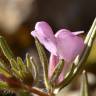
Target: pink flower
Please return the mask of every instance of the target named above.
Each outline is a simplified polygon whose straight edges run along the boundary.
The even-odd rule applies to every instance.
[[[41,44],[45,46],[44,47],[51,53],[49,64],[48,74],[49,78],[52,76],[52,72],[53,73],[56,66],[60,59],[64,59],[65,64],[63,69],[58,79],[58,83],[62,81],[63,80],[66,73],[69,69],[70,67],[77,55],[81,54],[84,48],[84,44],[83,39],[75,35],[81,34],[79,33],[82,33],[82,31],[74,32],[68,31],[70,30],[63,29],[59,30],[54,36],[52,29],[51,28],[46,22],[42,21],[43,22],[37,22],[35,28],[35,30],[31,32],[31,33],[33,37],[37,37]]]

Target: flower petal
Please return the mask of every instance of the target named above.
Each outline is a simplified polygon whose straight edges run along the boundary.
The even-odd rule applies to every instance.
[[[84,31],[75,31],[77,32],[72,32],[72,34],[77,35],[84,33]]]
[[[48,75],[49,79],[50,79],[53,73],[55,68],[59,61],[59,57],[55,56],[56,55],[51,54],[49,62],[48,73]]]
[[[56,55],[57,50],[56,46],[56,42],[55,37],[51,28],[48,24],[49,23],[47,23],[43,21],[41,22],[37,22],[35,28],[35,30],[31,32],[31,34],[33,37],[37,37],[41,44],[43,44],[48,51]]]
[[[64,59],[65,61],[71,63],[69,62],[73,62],[73,61],[79,53],[80,55],[81,53],[82,52],[84,48],[84,44],[83,39],[77,36],[76,36],[69,31],[65,31],[65,29],[61,29],[63,30],[59,30],[56,34],[55,36],[57,40],[58,54],[60,58],[60,59]]]

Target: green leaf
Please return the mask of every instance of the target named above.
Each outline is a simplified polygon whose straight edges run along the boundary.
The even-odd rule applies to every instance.
[[[1,73],[8,77],[11,77],[11,75],[9,71],[6,67],[5,63],[1,60],[0,61],[0,73]]]
[[[23,77],[20,71],[19,71],[14,68],[10,69],[12,70],[13,77],[14,76],[20,80],[24,78]]]
[[[0,66],[0,73],[1,73],[8,77],[11,77],[10,73],[5,69],[4,68]]]
[[[82,75],[81,88],[81,92],[80,96],[89,96],[88,84],[88,80],[86,71],[83,71]]]
[[[26,70],[25,63],[24,65],[23,61],[21,57],[17,57],[17,63],[20,71],[21,70],[25,72]]]
[[[26,71],[27,73],[26,68],[26,67],[24,63],[23,62],[22,58],[21,57],[17,57],[17,62],[13,59],[10,60],[11,68],[11,69],[15,74],[15,76],[21,78],[22,80],[25,76]]]
[[[35,82],[39,81],[38,80],[39,75],[38,71],[38,67],[34,60],[32,59],[34,58],[30,58],[31,63],[33,67],[35,75],[34,76]]]
[[[41,63],[43,67],[44,79],[45,85],[47,89],[50,89],[50,84],[48,78],[48,62],[47,57],[45,53],[44,49],[40,43],[39,42],[37,38],[35,38],[35,42],[39,56]]]
[[[13,68],[17,70],[19,70],[19,67],[17,63],[14,59],[12,59],[10,60],[11,68]]]
[[[11,58],[15,58],[13,54],[6,41],[4,37],[0,36],[0,45],[1,49],[8,60],[10,61]]]
[[[30,56],[28,52],[26,55],[26,65],[28,72],[29,70],[31,74],[33,69],[32,67],[32,64],[30,60]]]
[[[54,71],[50,80],[50,82],[54,83],[58,78],[64,67],[64,60],[60,60],[56,67],[55,66],[55,71],[53,68]]]
[[[94,31],[93,33],[95,26],[96,28],[96,16],[91,27],[86,37],[84,43],[85,41],[85,45],[86,44],[89,42],[91,34],[94,33]]]
[[[35,62],[31,56],[30,58],[30,56],[27,52],[26,57],[26,62],[28,71],[30,71],[31,75],[34,70],[34,77],[37,82],[38,78],[38,67],[36,63]]]
[[[8,63],[7,63],[2,59],[0,57],[0,66],[1,66],[7,69],[8,68],[10,67]]]
[[[10,60],[11,68],[11,73],[15,76],[20,79],[24,78],[23,77],[20,70],[18,63],[13,59]]]

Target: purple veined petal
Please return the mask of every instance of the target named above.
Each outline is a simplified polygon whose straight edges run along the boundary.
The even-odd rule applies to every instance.
[[[60,30],[57,32],[55,36],[57,40],[58,52],[60,59],[64,59],[65,61],[71,63],[69,62],[73,62],[73,61],[79,53],[80,54],[81,54],[84,48],[84,44],[83,39],[73,34],[69,31],[70,32],[67,31],[66,33],[65,29],[63,30],[64,29]]]
[[[72,34],[77,35],[79,35],[84,33],[84,31],[75,31],[77,32],[72,32]]]
[[[57,51],[56,45],[57,47],[56,42],[56,40],[52,30],[50,26],[48,25],[49,24],[43,21],[41,22],[37,22],[35,26],[35,30],[31,32],[31,34],[33,37],[37,37],[41,44],[44,45],[45,48],[50,52],[56,55]]]
[[[49,79],[50,79],[53,73],[55,68],[59,61],[59,57],[56,56],[52,54],[50,56],[48,71],[48,75]]]

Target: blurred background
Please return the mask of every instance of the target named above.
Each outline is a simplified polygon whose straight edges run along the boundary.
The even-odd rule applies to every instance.
[[[16,56],[21,56],[22,58],[26,58],[25,57],[26,52],[29,52],[36,60],[39,63],[38,57],[34,43],[34,39],[33,38],[30,34],[32,30],[34,30],[35,23],[38,21],[42,21],[43,20],[48,22],[52,27],[54,31],[54,33],[58,30],[62,28],[66,28],[72,31],[84,30],[86,35],[93,21],[96,16],[96,0],[0,0],[0,35],[4,36],[6,39],[12,50]],[[96,40],[93,45],[91,53],[87,62],[87,64],[86,68],[92,75],[95,79],[96,73]],[[95,94],[96,90],[96,84],[95,86],[96,81],[95,80],[93,85],[90,85],[92,90],[93,90]],[[78,82],[73,89],[78,89]],[[90,78],[92,79],[91,76]],[[96,96],[96,95],[92,95],[95,96]]]

